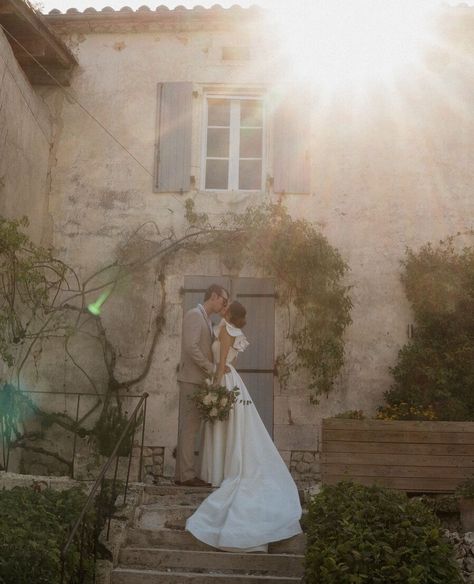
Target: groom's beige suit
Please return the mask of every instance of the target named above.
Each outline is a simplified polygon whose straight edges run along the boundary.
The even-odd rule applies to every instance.
[[[182,482],[189,480],[199,475],[195,467],[195,440],[200,427],[200,418],[194,403],[189,399],[206,376],[213,374],[215,367],[212,361],[212,344],[213,340],[212,323],[201,305],[186,312],[183,321],[182,333],[181,356],[178,377],[180,390],[179,405],[178,441],[176,467],[176,480]]]

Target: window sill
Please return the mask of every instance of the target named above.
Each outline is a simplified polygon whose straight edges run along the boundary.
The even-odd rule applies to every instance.
[[[205,195],[210,197],[214,197],[216,201],[226,203],[230,202],[234,203],[246,201],[249,197],[253,198],[257,197],[261,197],[265,195],[265,190],[243,191],[232,191],[210,190],[201,190],[197,193],[200,195]]]

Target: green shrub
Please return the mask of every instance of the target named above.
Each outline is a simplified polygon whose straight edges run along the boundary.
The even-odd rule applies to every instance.
[[[0,584],[60,584],[61,563],[60,556],[62,548],[65,544],[71,528],[77,519],[86,499],[84,492],[77,488],[59,492],[47,489],[42,492],[37,492],[30,488],[17,487],[9,491],[0,491]],[[66,583],[73,570],[77,569],[79,562],[79,551],[77,545],[73,543],[66,559]],[[86,544],[92,544],[94,533],[94,515],[92,511],[86,518],[85,529]],[[92,582],[92,560],[87,558],[87,551],[83,566],[85,577],[84,583]]]
[[[467,499],[474,499],[474,477],[469,477],[464,480],[460,483],[456,489],[456,494],[460,497]]]
[[[451,238],[435,247],[428,244],[415,253],[409,250],[403,262],[402,281],[409,301],[413,309],[415,326],[413,339],[400,350],[397,363],[392,370],[395,383],[384,397],[391,408],[380,410],[389,418],[394,419],[394,413],[400,412],[404,419],[474,420],[474,248],[456,249]],[[423,417],[423,412],[427,412],[428,417]]]
[[[403,494],[378,487],[366,487],[347,482],[324,487],[322,491],[310,501],[306,523],[308,542],[305,564],[305,581],[309,584],[460,584],[462,580],[458,568],[453,559],[451,546],[442,536],[440,523],[431,511],[419,501],[411,501]]]
[[[364,410],[349,410],[338,413],[334,416],[335,418],[342,419],[354,419],[363,420],[365,419],[365,415],[363,411]]]

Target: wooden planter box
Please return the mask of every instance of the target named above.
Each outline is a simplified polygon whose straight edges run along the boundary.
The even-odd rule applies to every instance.
[[[474,422],[437,422],[358,420],[330,418],[322,421],[321,465],[322,481],[326,484],[334,484],[343,480],[349,480],[366,485],[377,484],[408,492],[451,492],[466,478],[474,476]]]

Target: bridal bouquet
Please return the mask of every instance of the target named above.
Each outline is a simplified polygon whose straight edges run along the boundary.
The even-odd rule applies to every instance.
[[[213,422],[216,420],[222,421],[227,419],[231,410],[235,403],[240,392],[237,387],[229,390],[224,387],[213,385],[212,380],[206,379],[200,386],[191,398],[195,404],[203,420]]]

